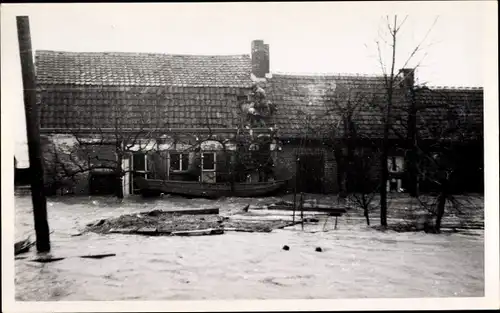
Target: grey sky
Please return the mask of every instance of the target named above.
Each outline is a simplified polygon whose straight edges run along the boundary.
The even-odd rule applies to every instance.
[[[271,72],[344,73],[381,73],[375,43],[380,30],[385,31],[382,16],[397,13],[402,20],[409,13],[398,42],[397,66],[401,67],[412,49],[423,39],[437,16],[438,20],[425,41],[423,53],[418,54],[410,66],[421,62],[417,75],[417,81],[431,85],[466,86],[482,86],[485,32],[485,8],[482,2],[469,1],[468,3],[450,2],[446,3],[422,2],[412,4],[392,3],[388,4],[351,2],[329,3],[288,3],[176,4],[108,4],[30,5],[2,6],[2,83],[7,76],[9,103],[13,108],[10,112],[15,133],[16,153],[22,164],[26,158],[21,143],[25,141],[24,118],[22,107],[22,88],[15,21],[15,15],[29,15],[30,19],[33,49],[76,51],[123,51],[183,54],[250,54],[250,40],[263,38],[270,46]]]

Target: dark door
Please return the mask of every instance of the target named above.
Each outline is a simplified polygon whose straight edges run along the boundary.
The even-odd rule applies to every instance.
[[[298,164],[297,179],[297,192],[314,193],[323,193],[324,191],[323,185],[324,175],[324,159],[323,155],[309,155],[300,155]]]
[[[90,195],[112,195],[116,192],[117,181],[115,173],[91,173],[90,182]]]
[[[138,153],[133,153],[132,160],[132,171],[133,169],[132,175],[133,183],[131,186],[132,190],[130,190],[131,194],[138,194],[140,193],[140,189],[136,182],[137,178],[141,177],[142,178],[148,178],[147,175],[147,156],[145,153],[141,152],[136,152]]]

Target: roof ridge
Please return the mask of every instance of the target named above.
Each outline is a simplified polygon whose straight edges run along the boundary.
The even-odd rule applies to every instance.
[[[272,72],[273,75],[294,76],[303,76],[318,77],[324,76],[337,77],[364,77],[379,78],[383,78],[383,75],[378,74],[358,73],[342,73],[336,72],[338,73],[328,72],[283,72],[275,71],[277,72]]]
[[[432,90],[482,90],[485,88],[478,86],[447,86],[437,85],[433,86],[425,85],[416,85],[416,87],[426,87]]]
[[[242,57],[240,56],[250,57],[250,54],[246,53],[240,54],[189,54],[170,53],[156,52],[142,52],[120,51],[73,51],[57,50],[53,50],[37,49],[34,54],[41,53],[64,54],[70,54],[93,55],[103,54],[114,55],[143,55],[174,56],[181,56],[204,57]]]

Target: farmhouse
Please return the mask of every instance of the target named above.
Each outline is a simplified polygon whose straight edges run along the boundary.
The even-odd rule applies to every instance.
[[[251,54],[218,56],[106,52],[102,53],[43,51],[36,52],[37,87],[41,113],[40,127],[45,139],[44,151],[46,180],[52,191],[66,189],[76,193],[115,193],[118,185],[121,193],[129,194],[138,192],[134,178],[140,177],[176,180],[191,180],[209,183],[235,181],[262,181],[276,179],[290,179],[290,189],[296,184],[298,191],[334,193],[347,187],[345,154],[361,150],[371,159],[378,160],[377,148],[383,137],[384,106],[386,102],[385,79],[382,75],[299,75],[271,73],[269,46],[259,39],[251,43]],[[415,85],[413,69],[403,69],[396,78],[390,133],[391,152],[389,157],[391,177],[387,185],[390,190],[399,191],[417,183],[411,180],[408,151],[412,140],[421,140],[431,147],[444,138],[461,144],[467,170],[460,174],[471,184],[462,187],[465,191],[482,185],[482,124],[483,100],[482,89],[428,88]],[[467,132],[459,139],[438,132],[442,123],[447,123],[447,129],[467,125]],[[375,183],[379,174],[374,162],[370,175]]]

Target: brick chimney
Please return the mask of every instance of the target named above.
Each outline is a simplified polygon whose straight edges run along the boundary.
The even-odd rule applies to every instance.
[[[402,86],[409,89],[414,87],[415,81],[415,69],[411,68],[404,68],[400,70],[400,73],[402,73],[403,79]]]
[[[267,73],[268,75],[270,67],[269,56],[269,44],[264,44],[264,40],[253,40],[251,46],[252,68],[252,73],[255,78],[260,79],[265,79]]]

